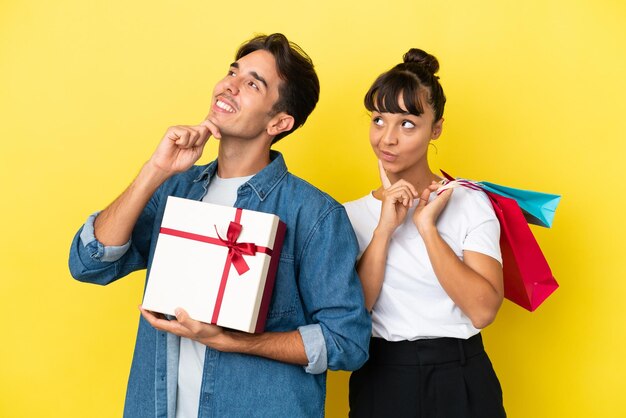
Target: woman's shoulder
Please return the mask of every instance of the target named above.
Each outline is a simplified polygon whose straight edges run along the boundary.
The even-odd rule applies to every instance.
[[[472,215],[483,214],[489,217],[495,217],[491,203],[487,195],[483,192],[479,190],[475,190],[464,187],[455,187],[451,198],[448,204],[456,210],[454,211],[459,211],[468,213]]]
[[[456,200],[467,202],[489,202],[487,195],[483,191],[471,189],[467,187],[462,186],[454,187],[454,191],[453,195]]]
[[[344,207],[349,208],[356,208],[366,206],[371,199],[374,199],[371,192],[355,200],[350,201],[343,203]]]
[[[371,213],[378,213],[380,210],[380,202],[376,200],[370,192],[361,198],[343,203],[348,216],[353,224],[354,224],[356,220],[365,217],[370,218]],[[375,208],[378,206],[378,209]]]

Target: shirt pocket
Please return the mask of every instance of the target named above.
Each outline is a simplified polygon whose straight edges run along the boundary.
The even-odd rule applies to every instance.
[[[295,317],[298,311],[299,301],[299,295],[296,282],[295,262],[293,256],[286,254],[281,254],[271,301],[268,314],[267,321],[269,327],[278,326],[287,318],[291,318]]]

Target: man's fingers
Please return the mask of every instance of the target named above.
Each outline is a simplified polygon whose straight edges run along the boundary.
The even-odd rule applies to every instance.
[[[140,306],[139,308],[141,312],[143,317],[156,329],[174,334],[180,336],[184,336],[189,337],[190,333],[189,329],[177,320],[170,320],[158,318],[155,313],[144,309]]]
[[[202,139],[202,135],[200,131],[199,130],[194,128],[190,128],[190,130],[189,147],[193,147],[197,146],[198,141]]]
[[[219,130],[214,125],[207,121],[204,122],[200,125],[194,126],[174,126],[169,128],[166,136],[178,146],[178,147],[186,149],[197,147],[203,147],[211,135],[215,136],[219,138]]]
[[[177,308],[175,311],[176,318],[178,322],[187,332],[191,337],[195,339],[204,333],[207,326],[212,326],[212,325],[193,319],[189,315],[185,310],[181,308]]]
[[[161,317],[159,317],[153,312],[149,311],[145,309],[141,306],[139,306],[142,315],[154,328],[162,329],[163,324],[168,322],[167,320]]]
[[[207,127],[202,125],[194,126],[188,128],[192,133],[190,140],[189,147],[201,147],[205,145],[210,136],[210,131]]]
[[[177,308],[175,311],[176,318],[179,323],[186,328],[193,332],[196,327],[197,323],[197,321],[193,320],[185,310],[181,308]]]
[[[175,130],[178,139],[175,140],[176,145],[182,148],[188,148],[190,139],[190,133],[188,129],[181,127],[176,127]]]
[[[384,168],[381,160],[378,160],[378,164],[380,177],[383,188],[384,189],[388,189],[392,184],[388,177]]]
[[[165,137],[172,141],[176,143],[180,138],[183,131],[177,127],[170,127],[166,132],[166,133]]]
[[[217,138],[221,138],[221,134],[219,128],[213,123],[208,120],[204,120],[200,125],[206,127],[211,133],[211,135]]]

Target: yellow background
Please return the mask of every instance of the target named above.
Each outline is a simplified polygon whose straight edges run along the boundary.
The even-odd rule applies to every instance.
[[[377,185],[376,165],[367,140],[368,121],[361,98],[376,75],[395,64],[409,47],[420,47],[436,55],[441,63],[441,79],[448,98],[444,133],[431,157],[432,165],[457,175],[564,195],[552,230],[533,229],[562,287],[533,314],[505,301],[496,322],[484,331],[487,347],[501,380],[509,417],[625,417],[626,273],[623,260],[625,144],[626,7],[621,0],[433,1],[238,1],[20,1],[4,0],[0,5],[0,215],[0,308],[3,313],[0,349],[0,417],[120,417],[144,281],[140,272],[105,288],[73,282],[66,266],[68,247],[75,231],[89,214],[110,202],[129,183],[170,124],[197,123],[206,114],[214,82],[224,74],[238,44],[256,33],[282,32],[312,55],[322,84],[321,100],[306,127],[277,145],[293,171],[344,202],[362,196]],[[328,386],[327,417],[347,415],[347,373],[330,373]],[[210,161],[216,153],[213,144],[200,162]]]

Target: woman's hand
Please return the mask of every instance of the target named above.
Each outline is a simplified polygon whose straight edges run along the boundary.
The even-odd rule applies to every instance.
[[[413,221],[418,229],[423,240],[434,272],[441,285],[448,295],[454,302],[470,319],[475,328],[482,329],[493,321],[502,302],[503,295],[502,268],[497,260],[487,255],[467,250],[463,251],[462,261],[435,228],[437,220],[447,204],[453,192],[453,185],[445,187],[434,181],[421,195],[413,217]],[[439,195],[429,202],[429,195],[436,190]]]
[[[379,159],[379,170],[382,186],[382,203],[380,219],[377,227],[377,231],[387,236],[391,236],[397,227],[403,222],[407,215],[409,209],[412,205],[414,200],[418,195],[416,189],[408,181],[401,179],[392,185]]]
[[[425,189],[420,196],[420,199],[413,215],[413,221],[421,235],[423,235],[432,228],[435,228],[436,221],[447,204],[452,194],[453,189],[448,189],[439,194],[435,199],[429,202],[430,193],[437,191],[442,185],[434,181]]]

